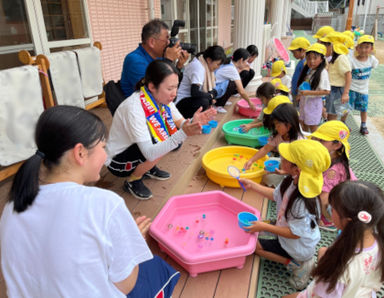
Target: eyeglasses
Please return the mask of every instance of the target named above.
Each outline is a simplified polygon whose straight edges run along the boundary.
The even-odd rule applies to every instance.
[[[159,40],[163,42],[168,43],[168,39],[164,40],[159,38],[152,37],[156,40]]]

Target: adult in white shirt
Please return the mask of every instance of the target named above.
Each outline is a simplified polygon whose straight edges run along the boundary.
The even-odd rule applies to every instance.
[[[209,121],[217,112],[213,109],[209,109],[203,112],[199,108],[194,114],[192,120],[185,120],[172,101],[176,96],[178,84],[178,71],[173,64],[163,60],[155,60],[148,65],[144,79],[137,84],[136,91],[119,106],[114,115],[107,144],[107,150],[108,156],[106,164],[111,173],[120,177],[128,177],[124,184],[123,189],[142,201],[152,198],[152,192],[143,184],[143,176],[161,180],[170,179],[170,174],[156,167],[162,157],[178,147],[189,136],[201,134],[202,125]]]
[[[231,96],[238,93],[247,101],[251,109],[254,110],[256,109],[255,105],[252,103],[249,97],[244,88],[242,79],[240,73],[244,70],[248,69],[249,65],[248,65],[247,61],[250,56],[249,52],[245,49],[239,47],[233,54],[231,58],[226,60],[224,64],[219,67],[215,72],[216,80],[216,89],[218,93],[215,105],[219,107],[223,107]]]
[[[123,199],[111,191],[84,185],[96,181],[100,178],[99,173],[106,159],[105,145],[106,127],[98,117],[85,110],[71,106],[55,106],[42,113],[36,127],[35,139],[38,150],[33,156],[26,160],[15,176],[9,196],[9,200],[4,209],[0,222],[1,266],[9,297],[127,297],[153,297],[167,284],[171,284],[164,296],[170,297],[179,275],[175,270],[158,257],[154,259],[141,233],[146,233],[150,224],[150,219],[141,217],[135,221],[126,207]],[[152,275],[163,276],[158,280],[152,279]]]
[[[226,58],[224,50],[221,46],[210,46],[202,53],[197,54],[190,64],[185,66],[182,79],[177,93],[177,97],[175,102],[178,109],[185,118],[191,118],[196,111],[201,107],[203,111],[209,108],[213,104],[215,103],[215,99],[217,95],[217,91],[215,89],[215,78],[214,71],[223,63]]]

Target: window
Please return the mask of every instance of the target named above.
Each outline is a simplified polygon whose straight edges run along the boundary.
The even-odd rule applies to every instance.
[[[0,70],[21,65],[17,57],[18,52],[23,49],[30,51],[31,55],[44,54],[48,54],[54,51],[68,48],[88,46],[92,43],[89,32],[89,24],[85,0],[0,0]]]
[[[218,41],[217,10],[218,0],[186,0],[182,1],[170,0],[161,0],[161,18],[171,27],[174,19],[186,20],[186,24],[185,28],[180,28],[179,37],[181,41],[196,44],[199,51],[205,50],[208,46],[216,45]]]

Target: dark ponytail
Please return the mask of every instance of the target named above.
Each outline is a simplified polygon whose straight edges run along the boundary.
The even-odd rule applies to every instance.
[[[172,74],[180,75],[178,70],[174,64],[165,60],[153,60],[148,66],[145,73],[145,77],[136,83],[135,90],[138,91],[143,86],[148,87],[149,82],[150,83],[154,83],[153,84],[157,90],[157,87],[162,83],[165,78]]]
[[[85,148],[90,149],[106,138],[107,132],[106,128],[102,121],[95,115],[83,109],[77,107],[61,105],[53,107],[43,112],[40,116],[36,126],[35,135],[35,140],[38,150],[35,154],[25,161],[16,174],[13,181],[9,195],[9,201],[14,203],[14,210],[17,212],[23,212],[32,204],[39,191],[39,178],[41,162],[49,172],[59,164],[64,153],[73,148],[76,144],[81,143]]]
[[[329,202],[332,207],[339,215],[340,219],[349,219],[340,235],[335,241],[327,250],[325,254],[319,261],[317,267],[313,269],[312,274],[313,278],[318,282],[328,283],[327,293],[331,292],[335,288],[338,281],[347,267],[351,259],[362,251],[364,247],[364,235],[366,230],[372,230],[379,249],[379,255],[383,257],[384,249],[384,193],[379,187],[371,183],[362,181],[352,181],[348,180],[336,185],[329,194]],[[363,222],[359,220],[358,215],[360,211],[367,211],[371,216],[370,222]],[[384,258],[381,257],[377,265],[377,269],[380,270],[381,282],[384,282]]]

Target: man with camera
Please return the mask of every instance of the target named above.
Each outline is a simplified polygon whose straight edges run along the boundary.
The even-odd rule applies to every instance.
[[[167,59],[173,62],[177,61],[177,68],[181,69],[189,57],[188,51],[182,49],[178,40],[173,46],[169,46],[170,43],[168,30],[168,26],[162,21],[158,19],[154,19],[144,25],[141,36],[142,42],[137,49],[130,53],[125,57],[120,84],[123,92],[126,97],[130,96],[134,92],[136,83],[144,77],[147,66],[154,60],[161,58]]]

